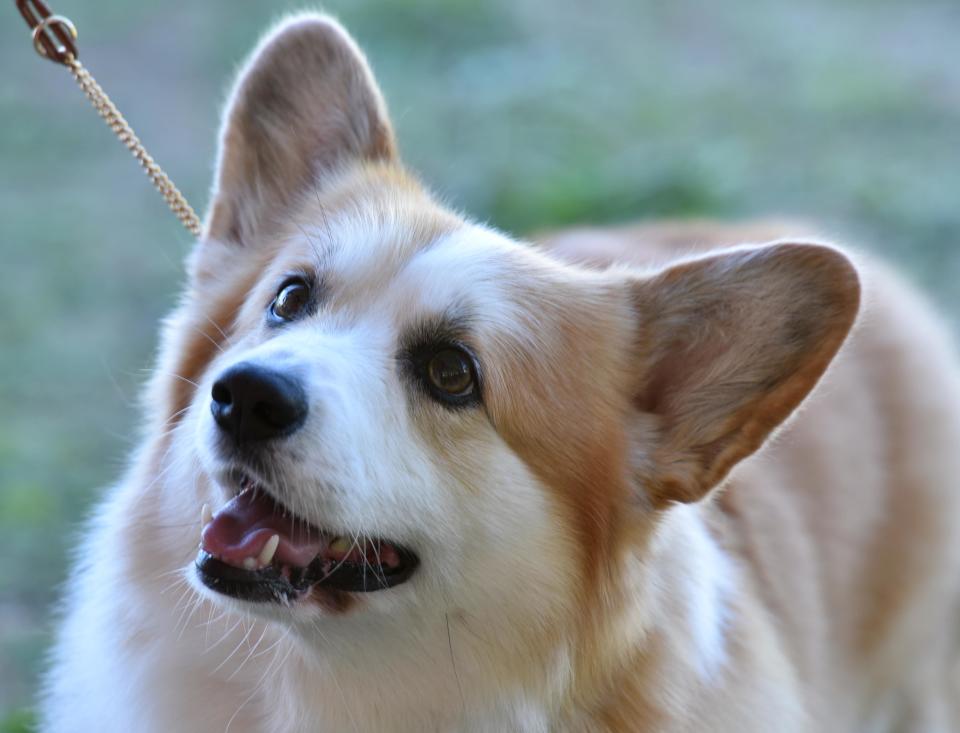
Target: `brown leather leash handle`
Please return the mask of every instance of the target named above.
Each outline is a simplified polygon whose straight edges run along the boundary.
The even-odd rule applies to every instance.
[[[80,62],[76,42],[78,35],[75,25],[65,16],[53,14],[43,0],[14,0],[17,8],[31,30],[34,48],[43,57],[67,67],[100,116],[138,161],[171,210],[190,233],[199,238],[202,232],[202,226],[199,218],[184,196],[149,154],[124,117],[92,76]]]
[[[65,66],[69,57],[78,58],[78,50],[76,44],[77,30],[70,20],[63,16],[53,14],[42,0],[16,0],[16,6],[32,32],[34,47],[40,55]]]

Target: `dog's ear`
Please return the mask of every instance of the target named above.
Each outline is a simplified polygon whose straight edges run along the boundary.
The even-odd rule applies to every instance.
[[[637,481],[656,507],[671,502],[696,502],[721,481],[735,464],[758,449],[768,436],[794,410],[817,383],[847,335],[857,314],[860,290],[857,273],[847,258],[832,248],[809,244],[777,244],[760,248],[733,250],[680,264],[654,276],[631,283],[631,293],[638,320],[635,371],[634,406],[653,441],[639,465]]]
[[[207,229],[210,238],[244,244],[255,238],[258,228],[277,219],[296,197],[303,195],[328,172],[354,160],[389,160],[396,156],[394,141],[383,100],[361,51],[342,27],[330,17],[306,13],[283,22],[265,37],[240,73],[225,113],[213,196]]]

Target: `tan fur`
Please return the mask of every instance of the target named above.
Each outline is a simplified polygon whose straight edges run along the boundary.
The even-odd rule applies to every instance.
[[[756,621],[740,625],[737,645],[745,650],[766,637],[770,656],[784,655],[797,694],[807,700],[808,730],[944,730],[954,730],[960,721],[956,704],[958,645],[957,635],[960,496],[955,483],[960,461],[952,448],[960,437],[960,388],[955,355],[943,327],[931,319],[925,305],[882,266],[863,257],[857,258],[867,292],[860,322],[823,382],[795,418],[757,456],[739,466],[725,486],[705,507],[712,529],[745,570],[740,602]],[[784,237],[810,228],[783,224],[714,225],[677,223],[561,233],[543,244],[572,259],[632,263],[643,266],[719,246]],[[603,715],[612,731],[636,730],[631,721],[648,718],[658,659],[651,670],[630,670],[612,688],[616,691]],[[733,690],[698,713],[708,730],[736,730],[716,723],[749,692]],[[759,682],[748,677],[741,682],[749,688]]]
[[[399,164],[381,95],[359,50],[331,19],[308,16],[290,21],[266,39],[243,72],[226,116],[214,199],[205,236],[192,256],[186,296],[166,327],[158,371],[149,394],[149,436],[126,480],[103,503],[71,592],[43,713],[45,731],[89,730],[109,701],[113,730],[266,731],[367,730],[672,732],[821,731],[859,733],[957,730],[957,617],[960,589],[960,376],[949,340],[913,292],[879,265],[816,242],[796,224],[669,223],[557,233],[535,246],[518,243],[445,210]],[[291,609],[239,609],[186,587],[179,600],[166,594],[193,567],[199,506],[228,499],[204,452],[211,382],[224,367],[253,352],[301,362],[324,374],[331,391],[349,381],[360,427],[347,445],[325,422],[292,465],[336,446],[341,464],[364,463],[342,485],[279,486],[295,511],[322,499],[344,515],[352,492],[369,491],[362,517],[392,526],[423,523],[420,541],[434,554],[406,585],[373,594],[322,594]],[[452,412],[411,390],[397,374],[398,343],[420,324],[454,311],[482,367],[483,405]],[[309,324],[270,331],[263,310],[290,271],[312,271],[323,280],[323,299]],[[345,376],[328,356],[341,350],[353,357]],[[261,642],[274,653],[268,665],[254,661]],[[343,467],[331,459],[320,468],[324,481]],[[104,664],[87,674],[92,649]],[[232,651],[252,649],[242,664]]]

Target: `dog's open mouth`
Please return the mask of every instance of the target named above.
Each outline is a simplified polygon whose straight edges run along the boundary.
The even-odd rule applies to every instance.
[[[305,595],[315,587],[348,592],[373,592],[397,586],[410,578],[419,563],[418,557],[411,551],[395,543],[379,539],[356,539],[338,536],[314,527],[279,504],[263,488],[246,479],[241,484],[241,492],[215,514],[203,518],[201,545],[196,564],[199,580],[213,590],[242,600],[287,603]]]

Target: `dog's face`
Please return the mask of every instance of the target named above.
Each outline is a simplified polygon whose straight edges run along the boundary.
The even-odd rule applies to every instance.
[[[618,569],[676,502],[696,502],[763,441],[815,385],[851,326],[857,306],[856,276],[844,257],[825,247],[789,244],[727,252],[653,274],[576,268],[445,211],[400,169],[381,97],[359,52],[337,24],[306,16],[286,24],[263,43],[243,73],[228,111],[208,232],[194,256],[191,288],[167,342],[165,420],[178,423],[170,450],[179,464],[191,466],[208,504],[195,584],[216,602],[258,613],[321,640],[337,622],[406,633],[453,613],[474,619],[487,635],[520,654],[543,653],[553,639],[581,626],[585,608],[615,597]]]
[[[444,593],[465,607],[512,604],[526,594],[542,609],[572,581],[576,540],[565,516],[569,512],[523,453],[552,438],[558,459],[577,453],[576,437],[566,444],[559,414],[540,411],[537,404],[570,390],[584,398],[582,411],[563,420],[581,428],[597,417],[597,399],[606,407],[624,387],[613,342],[626,322],[627,303],[605,278],[584,273],[574,278],[545,258],[490,231],[443,215],[414,187],[354,188],[383,171],[368,170],[345,176],[333,187],[345,197],[359,197],[344,208],[308,200],[267,256],[260,259],[231,334],[204,373],[189,413],[201,468],[222,490],[222,500],[241,496],[216,514],[204,534],[204,548],[210,556],[199,575],[209,587],[239,599],[280,604],[302,615],[395,608],[396,604]],[[589,358],[563,357],[575,343],[586,348]],[[603,322],[576,303],[597,306]]]

